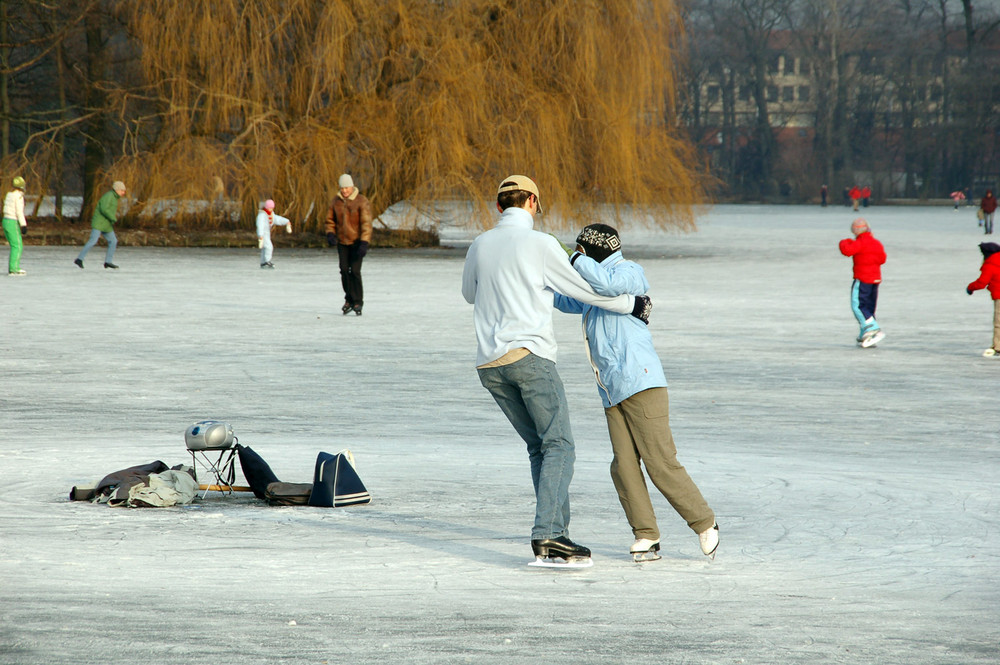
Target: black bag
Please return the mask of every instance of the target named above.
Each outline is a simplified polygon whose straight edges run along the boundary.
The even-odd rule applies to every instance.
[[[237,443],[236,447],[243,473],[254,495],[259,499],[265,499],[268,485],[272,483],[280,482],[266,462],[255,452],[250,448]]]
[[[313,484],[303,483],[272,482],[267,485],[265,492],[265,498],[268,503],[272,505],[308,505],[313,488]]]
[[[355,470],[353,456],[349,450],[344,450],[334,455],[323,452],[318,454],[314,474],[314,481],[308,505],[319,507],[339,507],[371,503],[372,498]]]

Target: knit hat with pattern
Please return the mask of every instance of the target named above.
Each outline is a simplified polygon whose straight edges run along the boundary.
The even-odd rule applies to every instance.
[[[587,226],[581,231],[576,240],[577,244],[583,247],[586,255],[600,262],[621,248],[620,238],[616,229],[604,224],[593,224]]]

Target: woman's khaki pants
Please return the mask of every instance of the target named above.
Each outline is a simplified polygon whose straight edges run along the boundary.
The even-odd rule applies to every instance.
[[[641,392],[612,407],[605,410],[614,456],[611,466],[611,475],[628,521],[636,538],[659,539],[659,534],[654,511],[640,463],[644,464],[650,480],[694,532],[700,533],[712,527],[715,522],[715,515],[684,468],[676,459],[676,450],[669,424],[669,399],[667,388],[653,388]]]

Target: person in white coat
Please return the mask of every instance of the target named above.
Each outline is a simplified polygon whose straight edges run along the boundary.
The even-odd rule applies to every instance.
[[[4,234],[10,246],[9,263],[9,276],[24,276],[26,272],[20,269],[20,258],[22,251],[22,232],[26,227],[26,220],[24,214],[24,195],[25,181],[23,177],[17,176],[13,178],[13,189],[4,197],[2,225]]]
[[[271,239],[271,230],[273,226],[285,226],[287,233],[292,233],[292,228],[290,220],[274,213],[275,202],[269,198],[264,203],[256,218],[256,231],[258,238],[258,246],[261,250],[260,259],[260,265],[262,269],[273,269],[274,265],[271,261],[273,254],[273,245]]]

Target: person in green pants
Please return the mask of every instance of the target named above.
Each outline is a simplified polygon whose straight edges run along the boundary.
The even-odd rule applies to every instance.
[[[126,194],[126,187],[122,181],[114,181],[111,191],[105,193],[99,200],[92,217],[92,231],[89,239],[74,262],[79,268],[84,269],[83,259],[102,236],[107,241],[107,249],[104,265],[106,269],[119,269],[117,265],[112,262],[117,243],[117,239],[113,226],[116,222],[119,199]]]
[[[12,183],[13,189],[4,197],[2,227],[10,247],[9,264],[9,276],[24,276],[26,272],[20,269],[20,257],[22,253],[22,229],[26,229],[26,222],[24,214],[24,195],[25,181],[23,177],[15,176]]]

